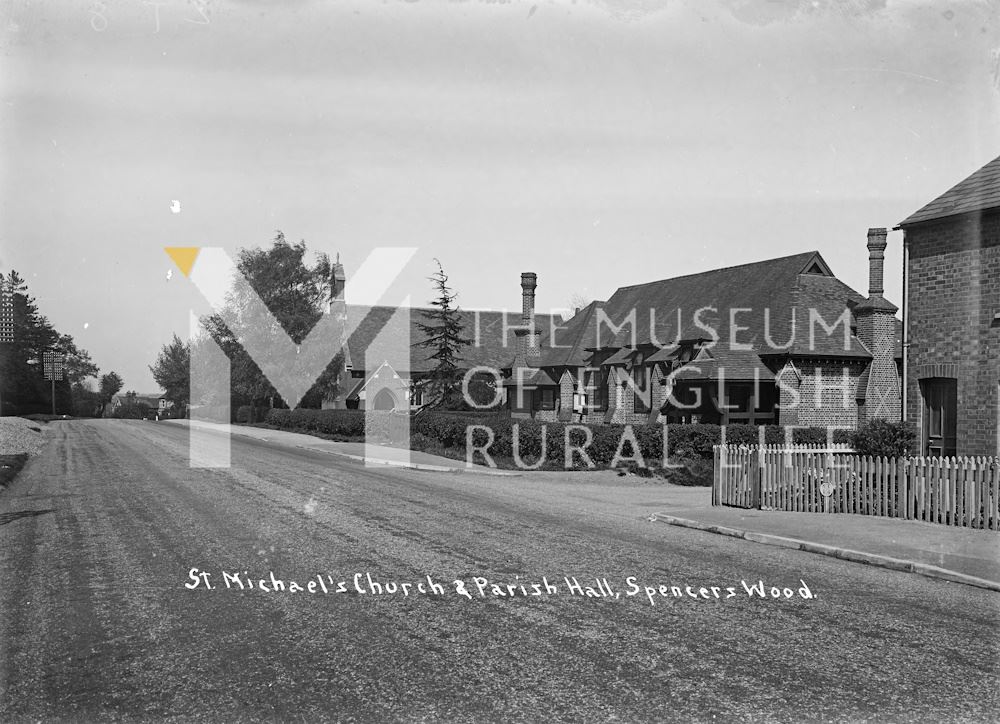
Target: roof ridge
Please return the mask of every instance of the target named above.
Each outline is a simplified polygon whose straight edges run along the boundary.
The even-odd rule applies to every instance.
[[[648,282],[626,286],[618,287],[617,291],[637,288],[665,282],[678,280],[717,272],[734,270],[763,264],[786,261],[798,257],[821,255],[818,249],[794,254],[724,267],[720,267],[678,276],[659,279]]]
[[[437,307],[427,306],[412,306],[379,304],[375,305],[361,304],[349,304],[344,305],[348,308],[359,308],[368,310],[385,309],[391,309],[393,310],[405,308],[414,311],[437,311]],[[453,308],[459,312],[470,313],[511,314],[516,314],[519,318],[523,313],[518,309],[503,310],[491,309],[475,309],[469,308],[458,307]],[[546,316],[551,317],[560,316],[553,312],[542,312],[536,311],[534,316]]]
[[[908,216],[895,227],[897,229],[921,222],[941,219],[968,213],[980,212],[1000,206],[1000,155],[972,172]]]

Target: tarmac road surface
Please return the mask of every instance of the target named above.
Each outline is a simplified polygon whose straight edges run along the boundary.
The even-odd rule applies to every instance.
[[[149,422],[96,420],[53,422],[47,446],[0,498],[0,720],[477,720],[824,720],[995,721],[1000,707],[1000,595],[978,589],[649,522],[595,502],[591,510],[570,509],[547,475],[506,478],[375,468],[334,456],[233,437],[231,470],[189,469],[186,428]],[[746,591],[763,581],[765,599]],[[595,475],[593,486],[621,484]]]

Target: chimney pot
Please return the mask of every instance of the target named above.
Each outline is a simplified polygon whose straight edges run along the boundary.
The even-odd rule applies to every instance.
[[[881,297],[884,291],[883,281],[884,271],[884,252],[887,246],[887,229],[883,227],[868,228],[867,239],[867,247],[869,251],[869,298]]]
[[[878,248],[885,249],[887,245],[886,236],[887,238],[887,229],[884,227],[874,227],[868,229],[868,249]]]
[[[540,354],[539,344],[540,340],[540,331],[535,329],[535,290],[537,286],[537,274],[533,272],[523,272],[521,276],[522,298],[522,326],[524,331],[520,338],[525,355],[525,359],[536,357]]]

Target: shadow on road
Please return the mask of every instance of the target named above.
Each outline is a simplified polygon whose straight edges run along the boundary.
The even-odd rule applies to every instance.
[[[41,510],[31,510],[17,511],[0,514],[0,525],[5,525],[21,518],[32,517],[42,515],[53,512],[55,512],[55,509],[45,509]]]

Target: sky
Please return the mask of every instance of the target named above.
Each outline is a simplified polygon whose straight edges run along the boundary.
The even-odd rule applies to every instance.
[[[418,250],[392,293],[423,305],[434,295],[427,278],[439,258],[463,308],[520,309],[520,272],[538,273],[538,311],[570,307],[574,301],[608,298],[618,287],[818,249],[838,277],[864,294],[868,288],[866,229],[892,226],[1000,154],[1000,7],[996,2],[772,2],[726,1],[515,2],[179,0],[11,0],[0,11],[0,270],[17,269],[58,331],[72,334],[102,370],[121,373],[127,390],[157,391],[148,366],[175,332],[186,338],[190,309],[202,314],[208,307],[163,251],[169,246],[267,247],[278,229],[315,250],[340,255],[349,276],[375,247],[407,246]],[[901,304],[902,231],[890,231],[885,296]]]

